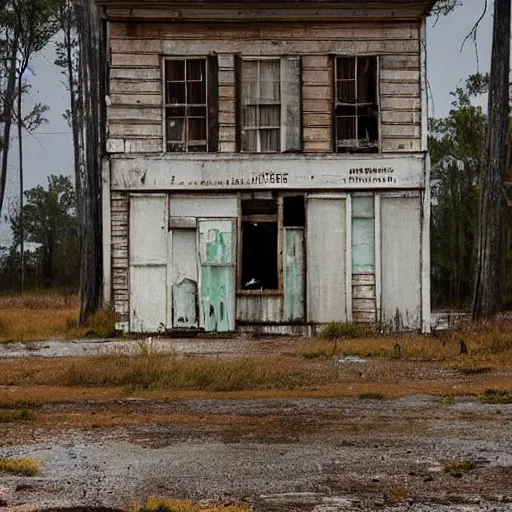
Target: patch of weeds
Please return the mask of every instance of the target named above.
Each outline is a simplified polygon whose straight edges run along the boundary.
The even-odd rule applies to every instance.
[[[444,471],[450,474],[455,477],[459,478],[463,475],[476,468],[476,463],[471,461],[459,460],[454,460],[450,461],[444,461]]]
[[[204,506],[202,507],[191,501],[187,500],[176,500],[165,498],[149,498],[144,506],[136,502],[129,505],[128,512],[250,512],[252,509],[246,506],[222,506],[216,507]]]
[[[328,340],[349,339],[360,338],[368,335],[368,329],[364,325],[353,323],[343,323],[333,322],[326,325],[321,332],[321,337]]]
[[[315,349],[308,351],[302,353],[302,356],[306,359],[310,360],[313,359],[324,358],[328,358],[332,356],[333,351],[325,349],[319,348],[320,349]]]
[[[366,400],[384,400],[384,396],[382,394],[374,392],[369,392],[367,393],[363,393],[359,395],[359,399]]]
[[[504,391],[492,389],[489,389],[484,392],[484,394],[479,397],[482,402],[490,404],[512,404],[512,391]]]
[[[32,458],[20,458],[18,459],[0,459],[0,473],[5,473],[14,475],[25,476],[36,476],[41,475],[42,471],[42,465],[40,461],[36,459]]]
[[[489,367],[474,367],[472,368],[463,368],[459,370],[462,373],[466,375],[476,375],[490,373],[493,369]]]
[[[93,313],[86,323],[89,330],[88,334],[102,338],[108,338],[117,336],[115,326],[116,320],[115,313],[112,309],[105,307]]]
[[[454,398],[451,396],[446,396],[441,399],[441,404],[446,405],[450,405],[454,403]]]
[[[70,317],[66,320],[66,330],[74,336],[81,337],[83,336],[88,337],[109,338],[114,337],[118,334],[115,328],[116,319],[114,311],[108,307],[104,307],[93,313],[88,319],[85,325],[81,325],[76,316]]]
[[[24,422],[33,421],[36,416],[34,412],[26,408],[19,410],[0,410],[0,423],[9,423]]]
[[[405,490],[392,490],[385,494],[385,498],[387,502],[394,503],[399,503],[404,502],[410,499],[411,495]]]

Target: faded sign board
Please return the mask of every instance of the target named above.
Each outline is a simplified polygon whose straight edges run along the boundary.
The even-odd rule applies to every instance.
[[[293,189],[403,189],[424,188],[424,156],[413,156],[396,158],[380,157],[367,158],[362,156],[357,158],[329,156],[316,156],[276,155],[271,159],[252,154],[250,159],[243,155],[230,156],[212,154],[207,156],[199,155],[185,159],[175,155],[165,155],[154,157],[116,157],[111,159],[112,183],[112,190],[178,190],[187,191],[214,190],[218,192],[241,189],[246,190]]]

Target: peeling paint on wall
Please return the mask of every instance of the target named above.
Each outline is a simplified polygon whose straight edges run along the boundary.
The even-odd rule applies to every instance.
[[[201,267],[201,299],[202,325],[207,332],[226,332],[235,330],[235,293],[234,232],[232,220],[199,220],[199,248]]]

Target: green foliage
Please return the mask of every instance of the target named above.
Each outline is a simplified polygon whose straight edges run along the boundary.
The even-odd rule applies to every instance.
[[[48,188],[46,189],[39,185],[25,192],[26,203],[23,208],[25,235],[26,241],[33,244],[34,250],[26,251],[26,263],[28,284],[34,286],[48,285],[76,286],[79,266],[79,252],[76,222],[75,193],[69,177],[50,175],[48,179]],[[3,288],[15,287],[19,270],[19,257],[17,253],[20,237],[19,215],[15,212],[10,217],[13,240],[13,246],[0,252],[0,282]]]
[[[360,324],[352,323],[342,323],[332,322],[327,325],[322,329],[321,333],[321,337],[328,340],[348,339],[359,338],[368,335],[368,330],[366,326]]]
[[[452,93],[454,97],[453,106],[447,118],[430,120],[430,131],[429,148],[432,160],[432,244],[433,300],[435,305],[464,306],[470,302],[476,261],[476,248],[478,232],[479,177],[482,160],[482,153],[485,133],[486,117],[481,108],[472,104],[472,99],[486,91],[488,77],[484,75],[473,75],[468,78],[464,87],[459,87]]]

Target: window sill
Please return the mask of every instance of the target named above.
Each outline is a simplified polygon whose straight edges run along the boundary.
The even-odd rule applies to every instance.
[[[283,295],[283,292],[279,290],[239,290],[241,289],[237,290],[237,295],[240,296],[279,296]]]

